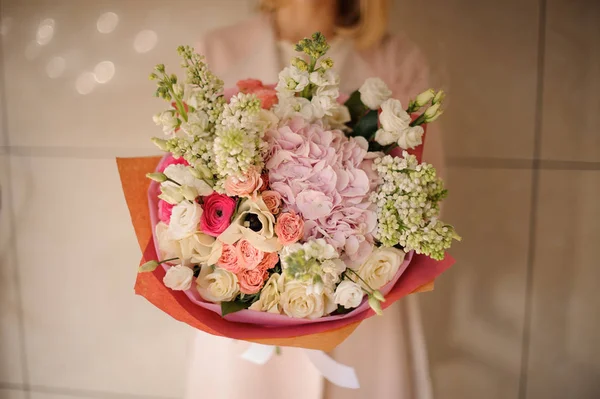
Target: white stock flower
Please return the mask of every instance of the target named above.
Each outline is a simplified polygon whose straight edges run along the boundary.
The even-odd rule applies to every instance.
[[[422,137],[424,133],[424,129],[420,126],[413,126],[415,127],[410,127],[402,131],[397,141],[399,147],[403,149],[411,149],[416,147],[422,144]]]
[[[236,275],[226,270],[219,267],[207,266],[202,266],[196,282],[197,286],[196,287],[202,298],[208,301],[214,302],[231,301],[238,295],[239,291],[238,280]]]
[[[410,115],[403,109],[400,101],[396,99],[388,99],[381,104],[382,113],[379,116],[379,120],[383,129],[389,132],[400,132],[408,128],[411,121]]]
[[[279,74],[279,81],[276,88],[278,92],[290,91],[295,92],[299,92],[303,90],[309,83],[309,75],[307,71],[303,71],[293,66],[288,66],[283,69]]]
[[[213,188],[203,180],[197,178],[191,173],[190,167],[180,164],[171,164],[162,172],[170,179],[183,186],[188,186],[193,188],[197,191],[197,196],[207,196],[213,193]],[[161,188],[168,186],[173,186],[176,184],[168,181],[167,181],[161,185]]]
[[[156,125],[162,125],[164,134],[171,134],[175,129],[178,126],[179,120],[175,115],[174,112],[169,110],[170,111],[165,111],[157,114],[153,116],[153,120]]]
[[[203,111],[199,110],[188,114],[188,121],[181,124],[181,129],[188,135],[192,137],[197,136],[206,136],[211,133],[208,130],[209,124],[209,120],[208,115]]]
[[[314,239],[307,242],[302,245],[305,250],[307,256],[320,260],[333,259],[338,257],[338,254],[334,247],[326,242],[324,238],[317,238],[319,239]]]
[[[374,139],[378,144],[383,145],[383,146],[392,144],[396,142],[397,142],[401,135],[401,132],[392,132],[382,129],[378,129],[375,135]]]
[[[308,284],[295,280],[291,280],[284,284],[280,299],[283,312],[291,317],[298,318],[303,318],[314,319],[322,317],[326,314],[326,302],[327,298],[322,294],[318,294],[314,292],[308,294]]]
[[[351,308],[355,308],[361,304],[363,296],[363,291],[360,285],[352,281],[348,280],[343,280],[337,287],[334,294],[334,302],[337,304],[342,306],[347,309]]]
[[[369,258],[358,268],[358,275],[373,289],[379,289],[393,279],[405,257],[405,253],[403,251],[393,247],[380,247],[373,251]]]
[[[312,83],[319,87],[328,86],[339,86],[340,80],[339,74],[335,70],[331,69],[327,69],[326,71],[320,70],[311,73],[309,77],[311,83]]]
[[[203,211],[199,204],[194,202],[184,201],[173,207],[170,221],[168,231],[172,239],[180,240],[189,236],[197,232],[200,219]]]
[[[259,299],[251,305],[249,309],[259,311],[279,314],[281,311],[280,299],[283,286],[283,279],[281,275],[277,273],[273,273],[267,281],[261,291]]]
[[[331,129],[346,129],[346,123],[351,121],[351,117],[348,108],[345,106],[340,104],[330,109],[331,114],[332,115],[326,118],[326,122]]]
[[[363,84],[359,89],[361,101],[368,107],[371,109],[378,109],[384,101],[388,99],[392,94],[391,90],[387,86],[380,78],[373,77],[365,80]]]
[[[177,265],[169,268],[166,273],[163,279],[165,286],[173,290],[186,290],[190,288],[193,280],[193,270],[187,266],[181,265]]]

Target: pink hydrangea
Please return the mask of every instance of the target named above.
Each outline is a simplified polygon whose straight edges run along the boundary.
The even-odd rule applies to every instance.
[[[310,124],[299,118],[294,118],[285,125],[267,132],[266,137],[269,144],[266,166],[268,171],[271,190],[278,192],[281,196],[284,210],[298,213],[305,219],[304,239],[323,238],[351,261],[356,261],[366,258],[371,252],[373,245],[373,232],[376,226],[376,214],[370,207],[369,196],[371,179],[364,168],[368,145],[364,138],[347,138],[340,130],[326,130],[320,122]]]

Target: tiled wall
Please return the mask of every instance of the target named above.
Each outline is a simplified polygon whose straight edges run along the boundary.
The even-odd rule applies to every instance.
[[[600,4],[594,0],[509,0],[501,1],[439,0],[418,2],[396,1],[393,29],[406,29],[431,59],[434,82],[450,91],[450,107],[442,122],[449,159],[449,196],[445,218],[454,223],[465,238],[452,252],[460,262],[438,281],[435,292],[421,295],[437,399],[531,399],[600,397],[600,325],[599,264],[597,252],[600,233]],[[240,0],[102,0],[1,0],[2,70],[0,157],[0,399],[115,398],[177,398],[183,395],[190,328],[172,321],[131,292],[139,253],[118,182],[114,156],[155,153],[148,139],[156,130],[148,116],[161,106],[150,95],[146,74],[157,61],[176,62],[173,47],[212,28],[240,20],[253,12],[255,2]],[[101,84],[87,80],[96,66],[108,82]]]

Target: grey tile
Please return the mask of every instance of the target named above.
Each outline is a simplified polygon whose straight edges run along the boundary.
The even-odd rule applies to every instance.
[[[534,268],[531,337],[529,359],[527,399],[596,398],[600,396],[600,347],[597,340],[600,335],[600,295],[598,288],[600,273],[597,249],[600,241],[600,207],[598,200],[600,193],[600,171],[543,171],[541,177],[536,232],[537,236]]]
[[[549,159],[600,162],[600,98],[597,94],[600,90],[600,2],[590,0],[547,0],[547,25],[546,34],[543,112],[542,158]]]
[[[505,1],[433,0],[423,3],[401,0],[395,2],[393,28],[407,32],[412,39],[423,48],[430,61],[433,86],[445,88],[448,93],[448,110],[439,121],[444,131],[445,142],[450,156],[488,157],[501,158],[532,158],[536,93],[538,34],[538,1],[511,0]]]
[[[524,308],[530,198],[531,172],[527,170],[477,169],[449,168],[449,195],[444,208],[444,221],[454,224],[464,241],[455,244],[451,251],[457,263],[438,279],[433,292],[420,295],[424,324],[435,387],[435,397],[443,399],[465,398],[516,399],[518,390]]]

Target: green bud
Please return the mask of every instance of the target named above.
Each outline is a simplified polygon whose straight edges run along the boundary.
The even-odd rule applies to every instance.
[[[437,116],[438,112],[441,112],[440,108],[441,104],[440,103],[436,103],[425,111],[424,116],[426,122],[430,122],[434,120]]]
[[[157,66],[156,64],[155,70],[160,73],[164,73],[165,71],[165,65],[163,64],[158,64]]]
[[[155,260],[151,260],[139,266],[138,271],[139,272],[151,272],[155,270],[159,265],[159,262]]]
[[[150,80],[154,80],[158,79],[158,75],[155,74],[157,73],[151,73],[149,77]]]
[[[167,176],[165,174],[161,173],[148,173],[147,172],[146,177],[154,181],[161,183],[166,181],[167,180]]]
[[[383,311],[382,310],[380,301],[378,299],[371,295],[369,295],[368,301],[369,305],[374,311],[376,314],[380,316],[383,315]]]
[[[302,71],[308,71],[309,67],[307,63],[302,59],[298,57],[296,57],[292,59],[291,64],[295,67]]]
[[[321,61],[321,67],[325,70],[332,68],[334,64],[333,60],[329,57],[322,60]]]
[[[155,137],[150,140],[158,147],[158,148],[164,151],[168,151],[168,144],[167,140],[162,139]]]
[[[378,290],[374,290],[372,293],[373,297],[377,299],[377,300],[381,302],[385,302],[385,298],[382,293]]]
[[[445,97],[445,94],[443,90],[439,90],[435,95],[433,99],[432,100],[432,104],[434,104],[441,103]]]
[[[429,123],[434,121],[440,117],[444,112],[444,110],[439,110],[434,116],[428,119],[426,119],[426,123]]]
[[[428,89],[417,96],[414,102],[415,105],[419,108],[424,106],[430,102],[434,97],[435,93],[433,89]]]

